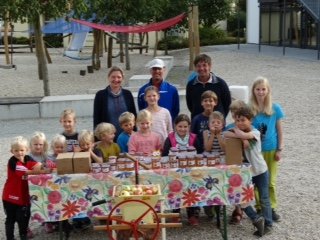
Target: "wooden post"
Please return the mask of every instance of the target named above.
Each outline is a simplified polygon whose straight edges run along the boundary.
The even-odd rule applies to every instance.
[[[190,6],[188,10],[188,25],[189,43],[189,55],[190,53],[189,62],[189,69],[190,71],[193,70],[194,51],[193,31],[193,20],[192,22],[193,15],[192,10],[192,6]]]
[[[112,51],[113,47],[112,44],[113,46],[113,41],[112,37],[109,37],[108,47],[108,51],[107,64],[108,68],[111,68],[112,64]]]
[[[155,37],[155,44],[154,48],[153,57],[156,57],[157,55],[158,40],[158,31],[156,31],[155,34],[156,34]]]
[[[195,56],[199,55],[200,53],[200,47],[199,30],[199,13],[198,6],[193,6],[193,21],[194,39],[194,46]]]

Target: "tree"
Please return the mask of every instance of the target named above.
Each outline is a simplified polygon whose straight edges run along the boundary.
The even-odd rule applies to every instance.
[[[38,75],[40,80],[43,80],[44,92],[45,97],[50,95],[50,89],[48,73],[47,62],[45,55],[44,44],[41,27],[42,18],[45,17],[49,19],[52,18],[57,18],[65,15],[69,10],[66,0],[22,0],[18,1],[12,0],[7,1],[1,1],[0,10],[0,16],[4,18],[9,21],[14,22],[18,21],[30,23],[33,27],[34,34],[35,38],[36,50],[36,54],[38,65]],[[86,5],[84,3],[85,0],[73,0],[73,6],[79,9],[83,9]],[[10,14],[7,16],[6,14]]]

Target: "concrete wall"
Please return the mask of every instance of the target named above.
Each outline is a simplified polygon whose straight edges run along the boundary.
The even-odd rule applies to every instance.
[[[259,42],[259,7],[258,0],[247,0],[247,21],[246,26],[247,24],[247,29],[246,34],[247,32],[246,40],[247,38],[247,43],[251,43],[258,44]]]

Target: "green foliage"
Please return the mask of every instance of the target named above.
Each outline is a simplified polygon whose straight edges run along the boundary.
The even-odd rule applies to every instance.
[[[163,50],[167,49],[170,50],[175,49],[188,48],[188,39],[186,38],[181,37],[177,36],[168,36],[164,39],[160,40],[158,44],[158,48],[159,50]]]
[[[244,35],[244,29],[246,26],[246,12],[242,11],[238,12],[240,13],[236,12],[230,16],[227,20],[227,29],[230,34],[231,32],[231,36],[237,36],[238,28],[238,20],[239,22],[240,37],[243,37]]]
[[[209,27],[206,26],[199,28],[200,42],[200,44],[201,46],[212,45],[222,42],[226,41],[226,35],[225,31],[215,27]]]
[[[198,0],[196,1],[195,1],[199,8],[199,21],[205,26],[209,27],[217,23],[218,21],[226,19],[230,14],[231,10],[231,4],[232,0]]]

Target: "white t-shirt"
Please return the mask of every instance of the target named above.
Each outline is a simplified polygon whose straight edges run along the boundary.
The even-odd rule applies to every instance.
[[[267,165],[265,161],[261,152],[261,145],[260,132],[256,129],[252,129],[251,133],[254,135],[254,139],[250,139],[250,146],[244,150],[245,152],[245,156],[252,166],[253,177],[261,174],[267,171],[268,169]]]

